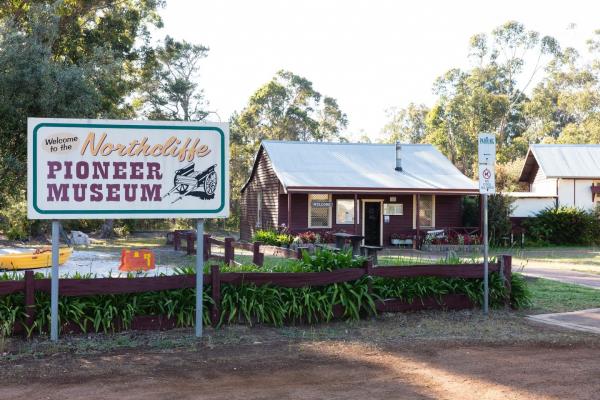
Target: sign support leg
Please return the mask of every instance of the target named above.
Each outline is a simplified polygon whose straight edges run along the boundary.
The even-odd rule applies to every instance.
[[[196,303],[195,326],[195,335],[198,339],[202,337],[203,319],[203,276],[204,262],[203,258],[204,248],[204,219],[197,219],[196,237],[197,241],[196,252]]]
[[[52,220],[52,258],[51,281],[51,320],[50,335],[51,341],[57,341],[59,329],[58,324],[58,306],[59,284],[59,273],[58,269],[59,265],[59,226],[60,222],[57,220]]]
[[[488,316],[489,310],[489,278],[488,280],[489,270],[488,262],[489,254],[488,223],[488,195],[484,193],[482,197],[483,203],[483,210],[484,214],[483,229],[484,253],[484,289],[483,310],[484,314]]]

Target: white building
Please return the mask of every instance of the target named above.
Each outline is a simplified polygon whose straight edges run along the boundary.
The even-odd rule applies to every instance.
[[[516,198],[514,204],[515,208],[511,216],[518,218],[534,216],[537,212],[549,207],[564,206],[575,207],[591,211],[600,201],[600,145],[571,145],[537,144],[530,146],[519,180],[529,185],[529,191],[508,193],[506,194]]]

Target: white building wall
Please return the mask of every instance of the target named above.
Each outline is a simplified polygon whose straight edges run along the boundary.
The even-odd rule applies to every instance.
[[[591,187],[594,180],[578,179],[564,179],[560,178],[558,183],[559,191],[558,189],[559,203],[560,206],[564,206],[581,208],[585,210],[592,210],[595,204],[592,200],[592,196]]]
[[[532,217],[536,214],[544,209],[549,207],[554,208],[556,204],[556,199],[552,197],[544,198],[519,197],[514,200],[513,205],[514,208],[510,216],[519,218],[526,217]]]
[[[556,178],[547,178],[544,174],[540,168],[537,173],[531,185],[531,192],[547,195],[551,194],[552,195],[556,195]]]

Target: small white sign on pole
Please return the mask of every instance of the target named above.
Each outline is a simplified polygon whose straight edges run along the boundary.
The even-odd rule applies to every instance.
[[[480,133],[478,139],[478,154],[479,176],[479,188],[481,194],[495,194],[495,171],[496,149],[496,139],[494,134],[486,133]]]

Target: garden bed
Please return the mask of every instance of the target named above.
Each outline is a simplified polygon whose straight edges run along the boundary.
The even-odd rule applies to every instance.
[[[290,264],[272,267],[270,271],[251,265],[239,267],[227,266],[211,266],[204,276],[204,323],[216,326],[233,323],[258,323],[279,326],[286,324],[326,322],[337,318],[353,320],[380,312],[417,310],[430,308],[449,309],[472,307],[482,302],[482,264],[460,264],[374,267],[362,259],[352,258],[351,254],[320,251],[313,255],[305,254],[303,259]],[[72,322],[82,331],[111,331],[134,328],[142,322],[160,328],[193,326],[195,310],[195,276],[190,274],[191,270],[180,270],[180,275],[138,278],[60,279],[59,320]],[[0,282],[0,317],[11,324],[10,328],[21,325],[28,334],[46,332],[49,319],[49,297],[50,281],[46,279],[33,279],[33,274],[28,273],[26,279]],[[522,305],[526,298],[521,279],[515,280],[510,271],[510,257],[504,256],[504,263],[490,263],[490,304],[497,307],[509,304],[516,306]]]

